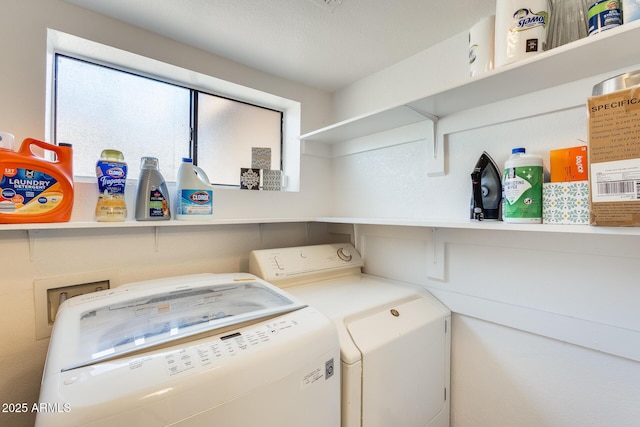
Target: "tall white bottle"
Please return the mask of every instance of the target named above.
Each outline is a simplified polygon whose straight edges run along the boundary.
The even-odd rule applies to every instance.
[[[200,167],[193,165],[192,158],[184,158],[178,170],[177,183],[177,193],[175,211],[175,219],[180,220],[209,220],[213,218],[213,187],[205,172]]]

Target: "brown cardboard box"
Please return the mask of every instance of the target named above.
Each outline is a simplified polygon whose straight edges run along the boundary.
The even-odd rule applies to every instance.
[[[640,226],[640,87],[635,87],[588,99],[589,116],[589,174],[591,202],[590,207],[590,224],[600,226]]]

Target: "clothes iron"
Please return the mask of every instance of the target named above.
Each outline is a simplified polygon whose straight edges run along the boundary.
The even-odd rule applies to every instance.
[[[495,163],[488,153],[484,152],[478,160],[471,174],[472,190],[470,218],[474,220],[499,220],[502,196],[501,176]]]

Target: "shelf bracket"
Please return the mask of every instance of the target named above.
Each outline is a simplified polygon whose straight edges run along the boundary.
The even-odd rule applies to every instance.
[[[426,262],[427,270],[427,277],[441,281],[445,281],[445,265],[446,261],[445,256],[445,247],[446,243],[442,237],[440,229],[435,227],[431,229],[431,237],[428,242],[427,249],[427,258]]]
[[[428,145],[429,151],[427,159],[427,172],[428,176],[441,176],[445,175],[444,158],[444,135],[439,135],[439,129],[438,125],[440,117],[434,115],[417,109],[406,104],[406,107],[431,121],[433,128],[431,137],[431,144]]]
[[[159,252],[159,227],[155,226],[157,227],[153,227],[154,231],[154,244],[155,252]]]
[[[35,259],[36,255],[36,243],[35,243],[38,232],[38,230],[30,229],[26,231],[28,232],[27,233],[29,248],[29,259],[32,263]]]

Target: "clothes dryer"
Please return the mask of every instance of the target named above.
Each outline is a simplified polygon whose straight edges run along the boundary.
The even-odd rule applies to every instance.
[[[424,288],[361,273],[363,260],[351,244],[332,244],[253,251],[250,256],[250,272],[284,289],[331,318],[337,327],[341,346],[342,404],[341,427],[386,427],[390,426],[433,427],[449,427],[450,401],[450,311]]]

